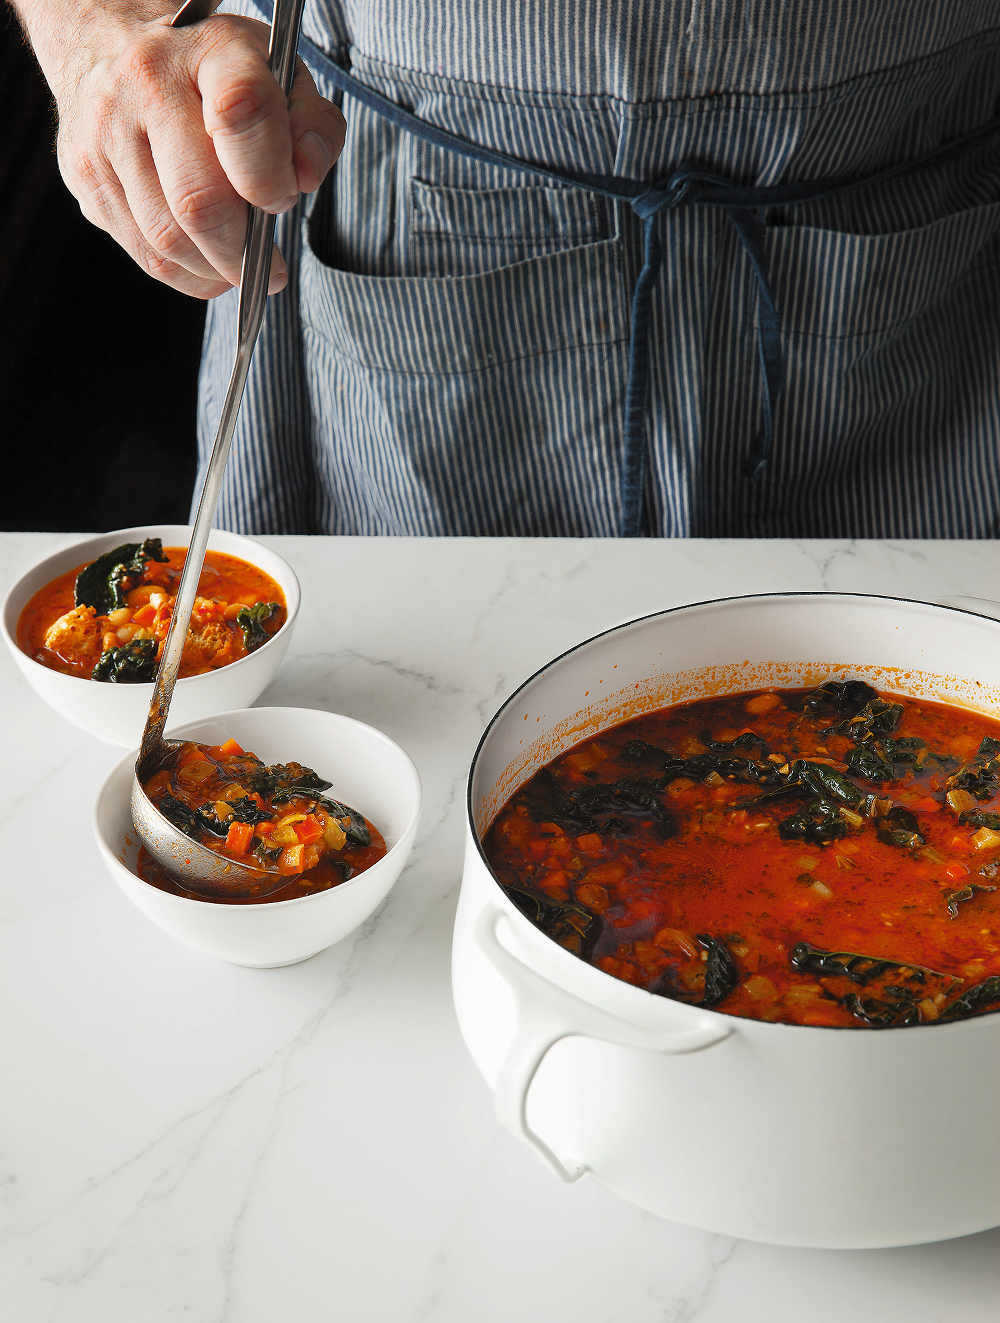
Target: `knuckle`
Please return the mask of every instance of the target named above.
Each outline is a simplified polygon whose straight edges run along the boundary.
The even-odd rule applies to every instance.
[[[157,254],[169,259],[177,255],[179,251],[187,247],[187,239],[172,218],[164,217],[159,217],[150,224],[146,233],[147,240]]]
[[[215,96],[213,107],[219,126],[222,130],[237,133],[255,125],[275,108],[276,85],[269,86],[263,78],[250,75],[232,77]]]
[[[165,283],[170,283],[169,276],[176,268],[175,263],[158,253],[142,246],[137,255],[137,260],[142,268],[152,277]]]
[[[230,219],[231,199],[214,186],[193,186],[181,191],[174,205],[174,213],[181,226],[186,230],[201,233],[211,232],[222,228]]]

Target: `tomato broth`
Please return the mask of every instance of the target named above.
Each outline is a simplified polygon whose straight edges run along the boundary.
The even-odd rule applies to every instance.
[[[141,544],[126,544],[96,561],[66,572],[35,593],[20,615],[17,627],[17,646],[41,664],[67,675],[117,682],[151,680],[164,643],[187,548],[162,546],[155,538]],[[202,674],[242,658],[268,640],[286,620],[286,600],[278,583],[257,567],[237,557],[211,550],[207,551],[180,669],[181,677]],[[110,576],[116,576],[112,589],[108,587]]]
[[[962,708],[879,693],[861,681],[834,681],[814,690],[777,690],[707,699],[663,709],[606,731],[551,761],[510,799],[485,835],[484,850],[495,875],[520,910],[564,947],[617,978],[662,995],[750,1018],[814,1026],[895,1027],[954,1020],[1000,1007],[1000,723]]]

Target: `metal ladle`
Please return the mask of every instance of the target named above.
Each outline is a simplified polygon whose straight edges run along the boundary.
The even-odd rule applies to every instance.
[[[237,352],[175,600],[172,618],[155,678],[154,690],[132,781],[131,812],[137,836],[152,856],[193,893],[218,898],[260,897],[287,885],[287,877],[222,856],[184,834],[159,812],[144,791],[141,781],[175,760],[182,742],[162,737],[180,664],[229,451],[252,355],[265,312],[276,217],[252,206],[249,213],[239,289]],[[288,97],[291,90],[304,0],[275,0],[267,60],[273,75]],[[218,0],[187,0],[171,22],[174,27],[184,26],[209,16]]]

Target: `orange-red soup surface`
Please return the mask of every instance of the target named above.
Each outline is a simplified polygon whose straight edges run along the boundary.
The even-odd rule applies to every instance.
[[[30,599],[17,622],[18,646],[42,665],[69,675],[90,679],[95,666],[110,650],[132,645],[144,637],[154,640],[157,659],[168,629],[186,550],[182,547],[164,547],[165,561],[147,560],[141,575],[125,594],[126,605],[108,614],[99,614],[91,606],[74,607],[74,584],[83,564],[52,581]],[[272,602],[277,607],[262,624],[263,631],[269,638],[286,620],[286,602],[279,584],[259,568],[237,557],[211,550],[207,551],[180,671],[181,677],[201,674],[240,659],[248,652],[243,629],[236,621],[241,609]]]
[[[222,855],[263,870],[261,893],[222,903],[261,903],[295,899],[337,886],[372,866],[387,853],[385,841],[375,826],[353,809],[326,794],[331,784],[311,769],[296,763],[266,765],[231,739],[218,747],[184,742],[173,765],[160,769],[142,783],[155,806],[186,834]],[[140,851],[138,870],[143,880],[175,894],[190,895],[145,849]],[[277,890],[270,890],[276,873],[287,879]]]
[[[812,1026],[895,1027],[956,1020],[1000,1008],[1000,723],[958,707],[876,693],[861,682],[832,682],[816,691],[771,691],[685,703],[627,722],[573,748],[535,775],[505,806],[486,835],[484,847],[494,873],[516,905],[554,940],[611,975],[658,994],[744,1017]]]

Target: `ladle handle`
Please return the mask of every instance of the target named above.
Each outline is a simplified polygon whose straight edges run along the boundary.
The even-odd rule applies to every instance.
[[[252,206],[249,211],[239,291],[237,349],[234,365],[204,483],[175,600],[173,613],[155,678],[153,694],[136,766],[140,771],[160,747],[202,571],[208,538],[214,521],[222,481],[255,344],[263,319],[269,279],[276,217]],[[294,77],[295,61],[304,0],[275,0],[267,60],[276,81],[288,97]],[[207,4],[184,4],[173,19],[173,26],[183,26],[206,17]]]

